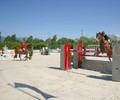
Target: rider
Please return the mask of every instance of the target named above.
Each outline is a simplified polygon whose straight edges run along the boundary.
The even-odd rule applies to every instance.
[[[112,48],[109,37],[106,35],[104,31],[102,32],[100,32],[96,34],[96,38],[100,41],[100,49],[102,50],[106,49],[104,48],[109,45],[110,47],[111,48]]]
[[[104,31],[102,32],[96,33],[96,37],[99,41],[100,39],[100,37],[98,36],[100,33],[103,38],[103,40],[105,40],[109,42],[109,44],[111,44],[110,39],[107,34],[106,35]]]
[[[22,50],[25,51],[26,45],[24,42],[25,41],[22,41],[21,46]]]
[[[101,35],[105,38],[103,39],[107,40],[110,44],[110,40],[107,34],[106,35],[104,31],[102,33],[101,31]]]

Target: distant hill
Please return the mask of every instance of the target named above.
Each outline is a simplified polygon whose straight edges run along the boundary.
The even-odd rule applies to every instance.
[[[25,40],[29,37],[17,37],[18,40],[22,41],[24,38]]]
[[[5,41],[3,40],[7,37],[1,37],[1,41]]]
[[[25,40],[29,37],[16,37],[18,41],[19,39],[21,42],[24,38]],[[4,41],[6,37],[4,35],[3,37],[2,35],[1,40]]]

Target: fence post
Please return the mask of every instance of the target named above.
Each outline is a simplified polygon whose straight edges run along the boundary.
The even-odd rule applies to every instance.
[[[82,44],[78,44],[77,46],[74,46],[74,50],[78,51],[76,52],[74,52],[73,59],[73,68],[80,68],[81,67],[82,59]]]
[[[78,44],[78,68],[80,68],[82,63],[82,58],[83,60],[82,55],[82,43],[80,44]]]
[[[61,46],[60,60],[60,68],[63,70],[67,70],[71,69],[70,60],[70,44],[66,44]]]
[[[119,81],[120,83],[120,43],[117,43],[113,45],[113,49],[112,53],[113,51],[112,56],[113,59],[112,64],[112,80]]]

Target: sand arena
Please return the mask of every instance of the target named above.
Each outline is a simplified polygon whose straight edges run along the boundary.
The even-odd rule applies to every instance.
[[[52,53],[49,55],[40,55],[40,53],[34,53],[32,60],[25,61],[21,61],[17,60],[18,61],[4,60],[0,60],[0,100],[120,100],[120,83],[118,82],[112,81],[112,75],[110,74],[105,74],[95,71],[88,70],[82,69],[72,69],[68,71],[66,71],[60,70],[60,53]]]

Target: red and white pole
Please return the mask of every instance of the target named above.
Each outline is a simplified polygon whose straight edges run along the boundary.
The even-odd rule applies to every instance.
[[[70,44],[66,44],[62,46],[61,47],[60,61],[60,65],[61,69],[66,70],[70,70],[71,69],[70,62]]]

